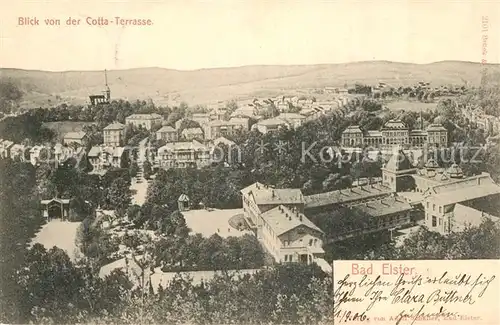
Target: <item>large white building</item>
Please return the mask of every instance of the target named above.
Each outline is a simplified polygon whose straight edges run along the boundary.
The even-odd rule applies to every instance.
[[[245,219],[258,238],[277,262],[293,262],[312,263],[323,257],[324,252],[322,248],[324,233],[304,215],[304,198],[300,189],[275,189],[260,183],[255,183],[241,190],[242,195],[244,215]]]
[[[207,166],[211,163],[211,159],[210,148],[195,140],[188,142],[178,142],[168,143],[164,146],[158,149],[157,162],[160,168],[166,169],[175,168],[201,168]]]
[[[133,114],[127,117],[126,117],[125,121],[128,126],[130,124],[135,126],[136,127],[141,127],[150,130],[156,127],[160,127],[164,118],[160,115],[155,113],[152,114]]]

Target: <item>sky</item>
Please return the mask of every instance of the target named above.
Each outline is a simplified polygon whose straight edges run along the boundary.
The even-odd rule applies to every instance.
[[[437,0],[433,1],[376,0],[354,1],[296,1],[288,0],[176,1],[133,0],[125,1],[22,1],[0,0],[0,67],[57,71],[80,70],[124,69],[146,67],[159,67],[182,70],[251,65],[286,65],[340,63],[356,61],[384,60],[401,62],[426,63],[447,60],[499,63],[500,19],[500,1]],[[117,16],[127,19],[152,19],[152,26],[88,26],[86,18],[114,20]],[[39,26],[19,25],[19,17],[39,18]],[[44,26],[45,18],[61,19],[61,26]],[[70,17],[81,20],[80,26],[68,26],[65,21]]]

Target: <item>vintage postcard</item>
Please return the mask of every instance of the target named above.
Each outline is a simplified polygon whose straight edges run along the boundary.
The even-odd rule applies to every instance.
[[[359,324],[402,325],[425,324],[500,325],[500,18],[500,1],[421,1],[413,0],[323,1],[319,0],[189,1],[124,0],[120,1],[0,0],[0,324]]]

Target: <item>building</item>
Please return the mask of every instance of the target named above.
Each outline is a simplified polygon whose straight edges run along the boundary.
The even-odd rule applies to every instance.
[[[209,113],[194,113],[196,114],[192,114],[191,120],[195,121],[196,122],[201,126],[202,126],[209,123],[211,121],[211,117]]]
[[[77,132],[69,132],[64,135],[63,140],[63,144],[68,144],[75,143],[82,146],[86,144],[88,139],[88,138],[85,132],[81,131]]]
[[[71,212],[70,205],[71,199],[66,199],[54,198],[49,200],[41,200],[40,202],[42,207],[43,215],[48,221],[55,219],[67,220],[72,221],[73,219],[73,215]]]
[[[363,226],[356,229],[350,230],[336,237],[335,240],[343,240],[354,236],[381,231],[402,228],[412,224],[412,212],[413,208],[405,198],[396,196],[391,196],[383,198],[369,201],[349,206],[350,214],[357,215],[364,219]]]
[[[177,142],[178,140],[178,132],[173,127],[169,126],[163,126],[156,132],[156,136],[157,140],[162,140],[166,142]]]
[[[116,122],[105,127],[103,131],[104,137],[104,145],[107,146],[115,147],[119,147],[123,145],[125,141],[126,131],[126,126],[120,123]]]
[[[234,118],[228,121],[216,120],[212,121],[205,125],[204,130],[205,128],[205,139],[210,140],[215,139],[221,137],[231,136],[236,134],[240,132],[248,131],[248,119],[242,118]]]
[[[396,146],[393,154],[385,165],[382,169],[382,184],[390,188],[394,192],[399,192],[407,190],[415,185],[414,184],[412,175],[418,170],[413,166],[411,161],[400,147]]]
[[[484,218],[495,219],[500,209],[500,187],[491,178],[489,174],[485,173],[469,177],[465,177],[461,169],[456,163],[447,168],[441,168],[433,158],[429,158],[422,168],[415,168],[400,148],[392,156],[382,170],[383,177],[382,182],[384,186],[389,187],[392,192],[399,192],[403,195],[411,194],[413,206],[418,209],[422,209],[424,213],[424,223],[431,230],[444,234],[449,234],[454,231],[463,230],[465,224],[477,224]],[[458,204],[471,208],[457,207]],[[471,209],[478,210],[474,213]],[[457,218],[454,217],[457,212]]]
[[[315,260],[324,256],[324,251],[322,247],[324,235],[323,231],[313,223],[302,213],[297,208],[291,209],[285,205],[279,205],[261,214],[262,225],[261,230],[261,240],[269,253],[272,255],[277,262],[298,262],[308,264],[313,263]]]
[[[261,214],[280,205],[284,205],[290,208],[303,212],[304,210],[304,197],[299,189],[275,189],[263,184],[257,182],[241,190],[243,204],[244,216],[247,221],[255,231],[258,238],[261,238],[261,233],[262,221]]]
[[[111,100],[110,93],[110,89],[108,85],[107,78],[107,72],[106,70],[104,71],[105,77],[105,90],[101,93],[103,94],[95,95],[90,95],[89,97],[91,105],[94,106],[100,104],[109,104]]]
[[[304,213],[304,197],[300,189],[276,189],[257,182],[241,190],[243,204],[244,218],[259,240],[277,262],[298,262],[307,263],[318,262],[324,254],[322,247],[324,232],[308,219]]]
[[[448,142],[448,137],[446,128],[439,124],[431,124],[427,129],[427,143],[438,147],[442,147],[447,146]]]
[[[338,190],[316,194],[305,196],[305,212],[308,214],[312,214],[325,211],[332,211],[342,206],[348,207],[357,204],[371,201],[387,197],[389,197],[393,192],[389,186],[378,183],[361,186],[357,186],[346,189]]]
[[[139,127],[141,127],[148,130],[151,130],[161,126],[163,119],[164,118],[160,115],[155,113],[151,114],[133,114],[127,117],[126,116],[125,123],[128,125],[133,125],[138,128]]]
[[[91,173],[98,174],[104,173],[111,168],[123,168],[124,166],[125,148],[120,147],[93,146],[87,155],[89,163],[92,165],[92,169]]]
[[[178,210],[182,212],[183,211],[188,211],[190,208],[190,201],[189,197],[185,194],[181,194],[179,198],[178,199]]]
[[[281,119],[277,118],[272,118],[270,119],[262,120],[253,125],[253,128],[256,129],[263,134],[265,134],[269,132],[274,132],[280,129],[281,128],[289,126],[287,122]]]
[[[352,125],[354,126],[349,126],[343,131],[342,135],[341,142],[344,147],[359,147],[363,146],[364,142],[364,138],[362,130],[356,125]]]
[[[499,202],[500,198],[500,186],[494,183],[491,178],[476,178],[476,184],[463,183],[458,186],[446,187],[440,186],[429,189],[427,195],[424,199],[425,217],[425,224],[431,230],[444,234],[450,234],[451,232],[463,230],[466,224],[478,224],[485,217],[491,219],[499,218],[496,216],[492,216],[485,211],[481,211],[483,204],[476,204],[474,209],[474,201],[481,201],[490,200]]]
[[[204,134],[201,128],[185,128],[181,133],[182,137],[186,140],[190,141],[191,140],[203,140],[204,138]]]
[[[234,112],[232,112],[230,116],[231,118],[236,117],[250,118],[258,120],[259,118],[258,110],[252,105],[254,104],[247,104],[247,105],[236,109]]]
[[[288,123],[291,127],[295,128],[299,127],[303,124],[306,119],[306,117],[300,114],[294,113],[280,113],[277,118],[282,120]]]
[[[357,125],[353,125],[346,128],[342,134],[341,142],[344,147],[352,147],[373,146],[378,148],[383,147],[402,146],[406,148],[413,147],[422,147],[425,145],[430,145],[438,147],[446,147],[448,144],[447,130],[440,124],[432,124],[425,130],[410,130],[401,120],[389,120],[379,131],[370,130],[363,132]]]
[[[164,146],[158,149],[158,153],[157,158],[159,167],[164,169],[177,168],[201,168],[210,165],[211,162],[210,149],[196,140],[189,142],[180,142],[168,143]]]

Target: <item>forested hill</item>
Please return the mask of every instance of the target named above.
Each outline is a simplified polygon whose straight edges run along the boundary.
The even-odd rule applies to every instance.
[[[159,104],[174,101],[185,101],[191,104],[199,104],[255,96],[272,96],[282,94],[295,94],[299,89],[314,88],[322,88],[326,86],[342,87],[346,84],[351,85],[357,82],[369,84],[384,82],[396,86],[413,84],[420,81],[430,82],[432,86],[449,85],[464,85],[466,81],[470,85],[480,85],[482,71],[485,67],[496,72],[500,72],[500,65],[482,65],[478,63],[455,61],[445,61],[428,64],[415,64],[384,61],[370,61],[339,64],[282,66],[251,66],[183,71],[160,68],[146,68],[123,70],[112,70],[108,72],[108,82],[114,98],[133,99],[152,99]],[[104,84],[104,74],[100,71],[78,71],[54,72],[0,68],[0,78],[8,78],[14,81],[24,93],[23,99],[26,103],[42,105],[48,102],[55,103],[61,99],[75,103],[86,100],[88,95],[102,92]]]

